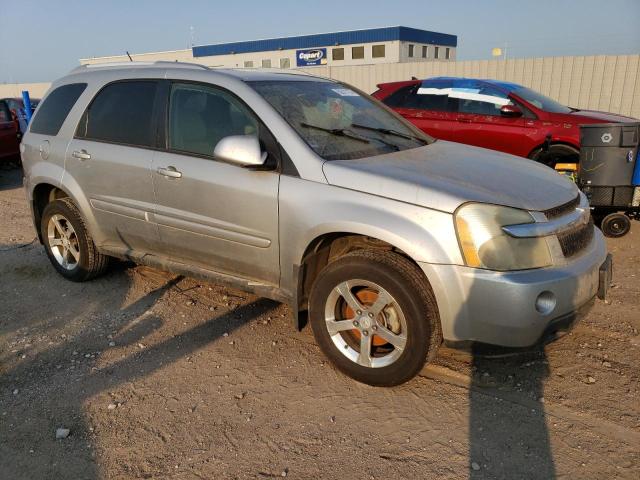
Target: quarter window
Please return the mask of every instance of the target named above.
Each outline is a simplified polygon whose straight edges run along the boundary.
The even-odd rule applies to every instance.
[[[344,60],[344,48],[333,48],[332,51],[332,60]]]
[[[49,94],[41,105],[30,126],[30,131],[34,133],[48,135],[57,135],[68,114],[86,87],[87,83],[77,83],[60,86]]]
[[[385,45],[373,45],[372,48],[372,57],[375,58],[381,58],[385,57]]]
[[[154,81],[123,81],[108,85],[99,92],[90,104],[79,125],[76,133],[76,137],[127,145],[148,147],[154,146],[153,133],[153,108],[158,82]]]
[[[216,145],[222,138],[233,135],[258,135],[258,123],[252,113],[236,98],[224,91],[211,87],[199,85],[178,83],[173,85],[170,97],[169,120],[169,146],[173,150],[200,155],[212,156]]]
[[[355,46],[357,47],[352,47],[352,59],[364,59],[364,46]]]

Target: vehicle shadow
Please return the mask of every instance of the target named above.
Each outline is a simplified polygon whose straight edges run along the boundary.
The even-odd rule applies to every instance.
[[[0,191],[18,188],[22,186],[23,173],[22,169],[18,164],[4,160],[0,160],[0,170]]]
[[[553,480],[557,476],[547,419],[545,412],[544,393],[545,382],[551,373],[544,346],[540,344],[526,349],[504,349],[475,343],[471,349],[472,359],[472,373],[469,394],[469,478],[476,480],[493,478]],[[502,331],[506,339],[509,335],[510,319],[517,320],[509,307],[502,309],[499,304],[493,308],[494,315],[486,320],[491,327]],[[469,292],[467,305],[486,305],[492,293],[476,279]],[[566,298],[572,299],[573,309],[578,310],[577,295],[585,286],[574,280],[565,291]],[[553,309],[548,315],[537,314],[532,299],[532,304],[521,307],[533,312],[535,319],[546,324],[558,315]],[[556,335],[551,331],[547,331],[544,337]],[[476,329],[476,336],[481,337],[481,332]]]
[[[96,395],[114,389],[119,385],[145,376],[221,338],[225,332],[231,332],[257,316],[274,308],[279,304],[265,299],[245,304],[229,312],[213,316],[208,320],[156,344],[141,346],[142,339],[163,327],[163,318],[154,312],[157,302],[183,280],[182,276],[172,276],[159,286],[129,302],[133,288],[133,273],[127,264],[116,263],[106,276],[88,283],[76,284],[61,280],[40,253],[40,246],[27,249],[0,270],[7,281],[0,284],[3,313],[0,322],[0,392],[0,477],[15,479],[52,478],[102,479],[92,429],[88,423],[85,403]],[[122,353],[121,357],[105,363],[101,361],[110,342]],[[56,440],[56,430],[61,427],[69,429],[71,434],[63,440]],[[6,300],[11,291],[22,292],[15,301]],[[34,288],[34,275],[39,286]]]

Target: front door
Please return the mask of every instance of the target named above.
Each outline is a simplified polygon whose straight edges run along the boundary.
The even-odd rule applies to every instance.
[[[232,135],[257,135],[265,146],[272,143],[263,141],[266,135],[270,135],[251,111],[236,97],[224,90],[208,85],[188,83],[173,83],[169,95],[167,133],[168,152],[158,152],[153,162],[153,179],[156,196],[155,216],[164,250],[176,261],[197,265],[204,268],[264,283],[277,285],[279,280],[278,217],[278,198],[279,174],[275,171],[255,171],[217,160],[213,156],[214,147],[222,138]]]
[[[500,110],[502,106],[513,103],[506,93],[498,89],[480,82],[474,84],[470,81],[466,81],[464,88],[454,89],[453,94],[458,97],[458,122],[459,142],[522,156],[526,156],[529,150],[525,149],[531,144],[527,134],[529,129],[525,127],[525,120],[524,116],[514,117],[504,116]]]

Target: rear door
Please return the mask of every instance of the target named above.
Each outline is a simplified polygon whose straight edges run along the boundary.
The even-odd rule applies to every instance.
[[[277,161],[278,145],[274,138],[244,102],[226,90],[210,85],[191,83],[173,82],[168,97],[167,134],[167,151],[158,153],[153,162],[153,179],[156,195],[156,219],[164,249],[175,261],[197,265],[203,268],[274,285],[279,283],[278,204],[279,172],[275,171],[256,171],[215,159],[213,153],[216,145],[222,138],[232,135],[257,135],[264,149]]]
[[[12,117],[11,112],[7,104],[4,100],[0,100],[0,158],[19,154],[19,140],[18,138],[16,124]]]
[[[464,83],[454,83],[451,94],[457,98],[458,110],[458,142],[523,156],[527,154],[521,146],[530,144],[527,133],[524,116],[516,117],[509,117],[501,114],[501,106],[514,104],[506,92],[485,83],[471,80],[463,80]]]
[[[70,175],[81,185],[88,198],[98,225],[105,236],[105,246],[123,247],[126,251],[153,252],[158,248],[158,228],[153,222],[154,194],[150,168],[155,151],[157,126],[155,122],[154,108],[159,90],[159,79],[119,81],[106,85],[96,94],[81,118],[74,137],[68,146],[65,166]]]
[[[457,141],[457,100],[450,97],[451,80],[445,79],[432,79],[408,88],[406,94],[402,98],[398,97],[394,105],[389,105],[423,131],[436,138],[452,141]]]

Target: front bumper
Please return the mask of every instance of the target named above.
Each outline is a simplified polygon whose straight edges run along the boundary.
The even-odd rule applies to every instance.
[[[549,268],[511,272],[498,272],[454,265],[419,264],[432,285],[438,304],[444,339],[450,343],[475,342],[511,347],[526,347],[537,343],[552,326],[567,318],[575,319],[599,292],[600,284],[610,281],[605,279],[601,283],[601,277],[610,275],[610,264],[604,275],[600,273],[601,266],[608,260],[605,242],[601,232],[597,228],[591,245],[565,265]],[[538,299],[542,293],[542,301]]]

